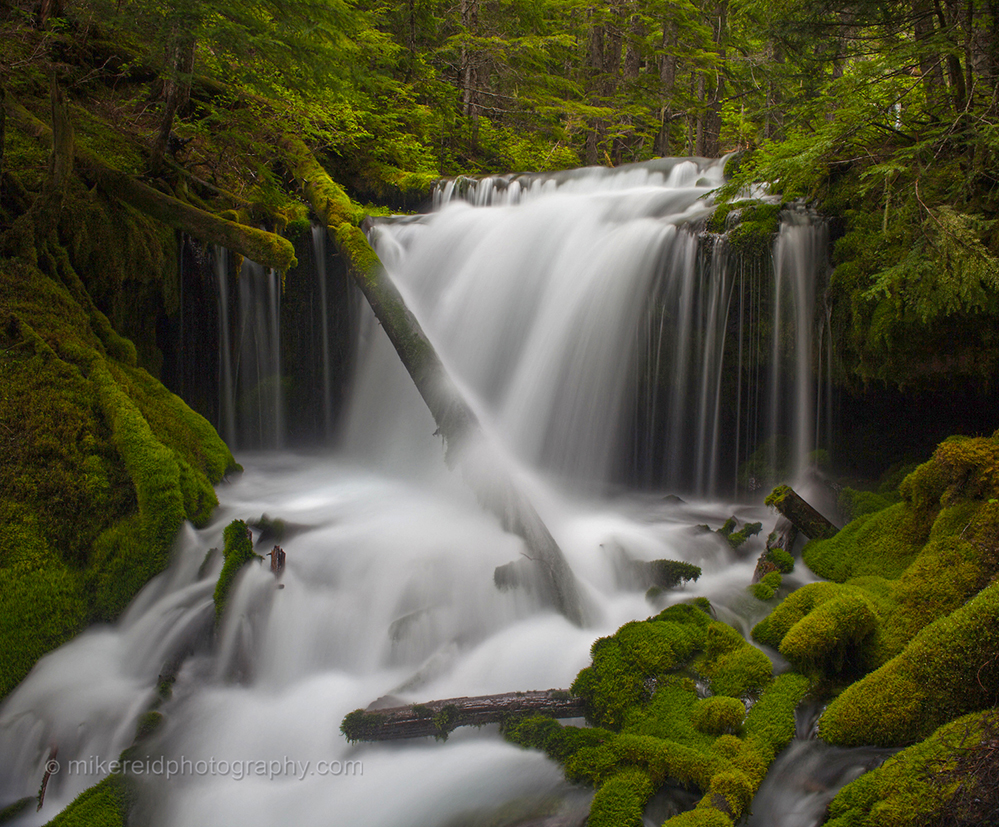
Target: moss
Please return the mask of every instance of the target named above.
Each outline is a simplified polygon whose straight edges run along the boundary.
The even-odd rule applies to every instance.
[[[959,759],[977,746],[990,732],[995,713],[991,710],[984,713],[974,713],[957,719],[939,728],[930,737],[890,758],[880,767],[862,776],[842,789],[829,805],[829,827],[906,827],[913,824],[944,823],[943,814],[960,790],[969,798],[983,798],[988,792],[976,788],[977,779],[969,774],[952,774]],[[966,820],[951,823],[984,824],[992,812],[982,809],[977,814],[965,813]]]
[[[231,455],[208,424],[162,388],[146,372],[114,359],[113,352],[131,360],[108,333],[107,320],[87,302],[70,266],[60,254],[53,266],[66,277],[58,280],[20,262],[5,260],[0,265],[0,303],[8,312],[0,321],[0,422],[9,437],[0,494],[7,519],[0,526],[0,631],[6,644],[0,652],[0,696],[10,691],[41,655],[64,642],[93,619],[113,620],[144,583],[165,566],[176,530],[185,517],[203,521],[216,501],[211,486],[232,463]]]
[[[652,796],[654,789],[646,773],[636,768],[631,768],[617,774],[601,786],[594,798],[587,823],[591,827],[639,827],[643,824],[642,817],[645,803]]]
[[[347,714],[341,722],[340,731],[349,742],[354,743],[360,741],[369,740],[367,736],[372,732],[378,729],[386,720],[386,716],[377,712],[369,712],[359,709]]]
[[[713,735],[736,734],[740,731],[745,714],[745,708],[740,700],[735,698],[719,696],[704,699],[698,702],[691,715],[691,719],[694,726],[698,731]]]
[[[751,537],[759,534],[762,529],[762,522],[747,523],[741,530],[729,533],[726,537],[729,544],[732,548],[737,548]]]
[[[872,491],[857,490],[849,487],[844,487],[837,498],[837,506],[841,514],[846,520],[851,521],[859,517],[876,513],[898,502],[901,496],[896,492],[888,494]]]
[[[110,776],[82,793],[68,806],[49,822],[47,827],[124,827],[128,822],[128,818],[135,796],[133,782],[123,775],[116,774]]]
[[[587,729],[565,726],[543,716],[507,721],[502,728],[508,741],[541,749],[564,766],[567,779],[597,786],[589,823],[615,824],[640,819],[646,800],[667,781],[706,793],[692,824],[729,823],[744,813],[770,762],[794,735],[794,709],[804,693],[808,681],[799,675],[785,675],[773,683],[770,661],[763,653],[746,642],[735,629],[710,619],[706,600],[701,606],[678,604],[645,621],[626,624],[613,636],[598,640],[593,647],[593,663],[578,675],[572,690],[587,703],[588,717],[600,726]],[[695,675],[706,677],[717,696],[699,700]],[[748,716],[740,696],[761,695]]]
[[[916,557],[928,538],[932,520],[927,514],[915,512],[903,502],[873,514],[862,516],[841,529],[834,537],[824,540],[813,540],[807,543],[802,553],[803,560],[815,573],[832,580],[843,582],[850,578],[869,575],[891,578],[897,578]]]
[[[721,233],[727,232],[729,245],[734,251],[750,255],[768,252],[779,227],[781,205],[747,200],[719,205],[708,221],[706,226],[709,232]]]
[[[445,704],[434,716],[433,721],[435,729],[435,739],[441,741],[447,741],[449,735],[457,725],[458,709],[454,704]]]
[[[820,720],[820,734],[827,742],[843,745],[872,744],[891,746],[908,744],[926,736],[943,723],[957,716],[992,705],[999,691],[999,664],[992,653],[999,651],[999,584],[992,584],[952,614],[935,621],[918,633],[899,655],[849,688],[832,702]]]
[[[800,671],[807,673],[819,673],[829,676],[860,675],[867,671],[873,658],[872,648],[879,621],[876,612],[869,599],[859,591],[841,593],[822,603],[793,626],[784,637],[780,645],[780,652]]]
[[[767,574],[758,582],[749,586],[749,590],[758,600],[765,601],[772,599],[781,587],[783,582],[782,574],[778,571],[772,571]]]
[[[648,577],[654,585],[662,589],[671,589],[685,582],[698,580],[702,572],[700,567],[686,562],[662,559],[652,561],[647,564]]]
[[[253,560],[264,559],[253,552],[253,545],[249,530],[243,520],[233,520],[224,531],[223,567],[219,576],[213,596],[217,623],[221,621],[236,577],[245,564]]]
[[[792,489],[786,485],[781,485],[774,488],[764,501],[765,505],[769,507],[776,508],[792,493]]]
[[[37,799],[32,796],[26,796],[5,807],[0,810],[0,825],[10,823],[37,804]]]
[[[150,710],[143,714],[137,723],[134,742],[138,742],[147,738],[159,729],[163,722],[164,718],[163,713],[156,710]]]

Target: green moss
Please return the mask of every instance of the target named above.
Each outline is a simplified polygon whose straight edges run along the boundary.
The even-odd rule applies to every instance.
[[[915,558],[928,538],[932,520],[924,513],[916,512],[903,502],[873,514],[863,516],[851,522],[830,539],[809,541],[803,550],[802,559],[816,574],[842,583],[849,578],[870,575],[891,578],[897,578]]]
[[[879,622],[876,612],[869,599],[859,591],[845,592],[819,604],[791,628],[780,643],[780,652],[800,671],[807,673],[820,673],[828,676],[859,675],[867,671],[874,657],[871,651]]]
[[[719,622],[714,622],[709,625],[703,655],[695,662],[696,668],[711,680],[712,689],[716,694],[739,697],[758,692],[772,679],[772,666],[765,654],[751,645],[734,628]]]
[[[758,600],[765,601],[772,599],[783,584],[782,574],[778,571],[772,571],[764,576],[760,581],[749,586],[749,590]]]
[[[103,315],[93,307],[65,256],[58,254],[52,266],[65,277],[58,280],[18,261],[0,262],[0,304],[7,310],[0,323],[0,424],[9,436],[0,496],[7,519],[0,526],[0,632],[6,644],[0,651],[0,696],[22,679],[39,656],[64,642],[93,619],[113,620],[146,581],[165,567],[175,533],[184,518],[204,520],[216,501],[211,486],[232,463],[231,455],[209,425],[132,364],[135,352],[118,346]]]
[[[688,581],[696,581],[702,573],[701,567],[686,562],[662,559],[652,561],[646,565],[648,576],[654,586],[664,589],[670,589]]]
[[[846,520],[851,521],[859,517],[876,513],[898,502],[901,496],[897,493],[887,494],[871,491],[858,490],[848,487],[844,487],[837,498],[837,506],[841,514]]]
[[[150,710],[143,714],[137,723],[134,742],[138,742],[147,738],[160,728],[164,719],[164,714],[156,710]]]
[[[959,715],[992,705],[999,690],[999,666],[993,653],[999,650],[999,584],[992,584],[961,608],[927,626],[892,660],[849,688],[832,702],[820,720],[820,735],[828,742],[841,745],[874,744],[888,746],[908,744],[926,736],[943,723]]]
[[[909,825],[945,823],[984,824],[993,813],[983,800],[979,812],[963,812],[965,820],[948,821],[942,817],[957,794],[962,793],[966,800],[982,799],[995,792],[979,787],[980,781],[973,773],[955,771],[960,760],[982,745],[984,739],[995,733],[995,712],[991,710],[961,717],[939,728],[928,738],[888,759],[883,765],[844,787],[829,805],[828,827],[905,827]],[[985,762],[991,763],[985,753]]]
[[[10,823],[26,812],[37,804],[37,799],[32,796],[26,796],[0,810],[0,825]]]
[[[358,709],[346,715],[340,725],[340,731],[349,742],[354,743],[360,741],[369,740],[368,735],[379,728],[386,720],[386,716],[377,712],[369,712]]]
[[[221,621],[236,577],[245,564],[253,560],[262,560],[260,556],[254,553],[250,531],[243,520],[233,520],[224,531],[223,567],[218,579],[214,593],[215,614],[217,623]]]
[[[602,785],[593,799],[587,824],[591,827],[641,827],[644,805],[655,791],[646,773],[636,768],[630,768],[619,773]]]
[[[127,777],[115,774],[110,776],[82,793],[68,806],[47,824],[47,827],[125,827],[135,796],[133,784]]]
[[[726,537],[729,544],[732,548],[737,548],[751,537],[759,534],[762,529],[762,523],[756,522],[747,524],[739,531],[729,533]]]
[[[760,254],[769,251],[779,226],[780,205],[754,201],[740,201],[719,205],[708,221],[706,226],[710,233],[728,232],[728,242],[732,249],[743,254]],[[733,227],[733,217],[736,221]]]
[[[735,698],[720,696],[703,699],[698,702],[691,715],[692,723],[697,730],[711,735],[738,734],[745,716],[745,708],[740,700]]]

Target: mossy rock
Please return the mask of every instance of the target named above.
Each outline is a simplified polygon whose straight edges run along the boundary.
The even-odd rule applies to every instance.
[[[852,685],[830,704],[820,720],[820,736],[829,743],[847,746],[866,744],[893,746],[910,744],[928,735],[940,725],[960,715],[994,705],[999,689],[999,664],[993,654],[999,650],[999,587],[998,583],[989,586],[964,606],[925,627],[898,655],[862,680]]]
[[[827,827],[905,827],[916,824],[988,824],[999,806],[996,787],[989,778],[994,759],[990,760],[998,723],[995,709],[964,716],[942,726],[926,739],[889,758],[884,764],[844,787],[829,805]]]
[[[758,600],[767,601],[773,598],[781,587],[783,583],[783,578],[780,571],[772,571],[767,574],[758,582],[749,586],[749,590]]]
[[[264,559],[253,551],[253,544],[249,529],[243,520],[234,520],[224,530],[223,568],[219,576],[213,596],[215,606],[216,624],[222,621],[233,585],[238,574],[246,564],[254,560],[258,561]]]
[[[123,775],[114,774],[84,791],[48,823],[45,827],[126,827],[136,794],[133,782]]]
[[[692,721],[695,728],[699,731],[710,735],[739,734],[746,711],[742,702],[737,699],[723,696],[716,696],[699,701],[692,713]]]

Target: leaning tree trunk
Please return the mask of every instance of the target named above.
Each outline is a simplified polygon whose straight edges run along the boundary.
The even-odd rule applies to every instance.
[[[766,505],[774,508],[786,518],[803,534],[811,539],[829,539],[840,530],[786,484],[775,488],[765,500]]]
[[[84,148],[77,145],[73,149],[73,158],[81,174],[94,182],[109,195],[172,227],[179,229],[206,242],[218,244],[265,266],[284,271],[297,264],[293,245],[288,240],[274,234],[226,220],[163,193],[109,166]],[[4,107],[13,122],[28,135],[45,142],[52,141],[53,131],[21,105],[8,92],[4,97]]]
[[[482,438],[477,417],[452,381],[433,347],[392,281],[386,277],[382,264],[362,231],[354,222],[361,217],[341,188],[332,181],[307,147],[299,139],[288,136],[282,142],[295,175],[316,213],[324,223],[352,278],[361,290],[392,343],[430,411],[448,447],[449,457],[455,446]],[[567,619],[580,626],[583,622],[582,604],[574,576],[560,548],[536,510],[510,478],[498,469],[489,484],[469,480],[483,504],[500,518],[502,523],[525,541],[528,555],[538,566],[553,604]]]

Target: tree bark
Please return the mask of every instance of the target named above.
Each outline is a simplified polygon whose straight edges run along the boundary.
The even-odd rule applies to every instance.
[[[452,448],[481,438],[481,431],[476,415],[455,386],[417,320],[408,308],[396,287],[386,275],[379,259],[360,228],[353,223],[361,217],[343,190],[331,179],[306,146],[297,138],[286,136],[282,141],[293,174],[299,182],[316,215],[326,224],[330,237],[346,264],[348,272],[365,296],[428,407],[448,447],[448,457],[453,456]],[[583,609],[575,578],[560,548],[540,516],[512,480],[499,469],[494,469],[489,482],[465,477],[484,506],[499,517],[504,527],[519,535],[525,541],[528,557],[537,564],[552,603],[572,624],[583,625]]]
[[[811,539],[827,539],[838,533],[839,529],[809,504],[787,485],[777,486],[766,499],[765,504],[775,508],[785,517],[802,533]]]
[[[568,718],[581,717],[585,714],[583,701],[564,690],[550,690],[509,693],[487,696],[456,698],[382,709],[356,710],[344,717],[340,730],[350,742],[395,740],[431,736],[444,741],[455,727],[501,723],[513,715],[528,714],[543,714],[553,718]]]
[[[158,191],[107,165],[83,147],[75,146],[74,156],[77,167],[83,175],[93,181],[111,196],[174,228],[182,230],[204,241],[221,245],[260,264],[282,271],[289,269],[297,263],[291,242],[274,234],[226,220]],[[48,141],[52,139],[52,130],[22,106],[9,93],[4,96],[4,106],[9,116],[23,131],[39,140]]]

